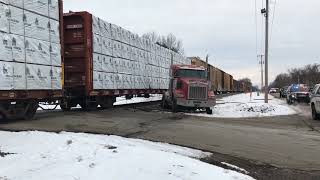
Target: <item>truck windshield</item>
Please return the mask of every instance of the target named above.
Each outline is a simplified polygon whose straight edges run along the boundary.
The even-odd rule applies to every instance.
[[[200,70],[194,70],[184,69],[182,70],[178,70],[175,75],[175,76],[179,77],[194,78],[205,79],[206,77],[206,71]]]

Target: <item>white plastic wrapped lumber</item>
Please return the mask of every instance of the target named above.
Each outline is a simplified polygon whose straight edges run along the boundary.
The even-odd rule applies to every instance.
[[[24,9],[34,12],[38,13],[47,17],[49,16],[49,9],[48,0],[24,0]]]
[[[56,66],[60,66],[62,65],[61,56],[61,48],[60,44],[52,43],[50,45],[50,53],[51,65]]]
[[[100,35],[107,38],[111,39],[112,38],[111,25],[111,24],[107,22],[100,19]]]
[[[104,72],[111,73],[115,72],[114,68],[115,68],[114,62],[115,63],[112,57],[111,56],[107,56],[103,55],[102,58],[102,71]]]
[[[13,88],[13,63],[11,62],[0,61],[0,90],[12,90]]]
[[[48,0],[49,13],[49,17],[56,20],[59,20],[59,1],[57,0]]]
[[[0,3],[0,32],[4,32],[8,33],[9,31],[9,26],[8,15],[9,15],[8,13],[10,12],[9,7],[8,5]]]
[[[102,55],[95,53],[93,53],[93,67],[94,71],[102,71]]]
[[[114,66],[114,73],[119,73],[120,67],[120,58],[113,58]]]
[[[126,43],[128,43],[127,38],[127,30],[126,30],[123,28],[121,28],[121,42],[128,44]]]
[[[12,60],[18,62],[24,62],[26,61],[25,54],[25,45],[24,38],[23,36],[11,34],[11,38],[12,52]]]
[[[120,58],[120,67],[119,71],[120,69],[119,73],[125,74],[126,72],[126,66],[127,60]]]
[[[123,79],[123,89],[128,89],[129,85],[129,75],[125,74],[122,75]]]
[[[51,73],[52,73],[51,76],[51,87],[53,90],[57,90],[62,89],[62,69],[63,68],[59,67],[52,66]]]
[[[93,37],[93,52],[101,54],[102,52],[102,43],[101,36],[96,34],[94,34]]]
[[[110,56],[114,55],[113,54],[113,46],[112,42],[113,44],[112,40],[106,37],[101,37],[102,41],[102,54]]]
[[[50,19],[49,21],[50,25],[49,23],[50,39],[50,41],[54,43],[60,44],[60,28],[59,21],[54,20]]]
[[[30,64],[26,64],[27,85],[27,89],[30,90],[46,90],[51,89],[51,66],[36,65]]]
[[[10,3],[8,4],[21,8],[25,7],[24,6],[24,0],[6,0]]]
[[[100,19],[98,17],[92,16],[92,30],[94,34],[99,35],[101,34],[100,29]]]
[[[25,38],[26,62],[29,63],[45,65],[51,65],[50,54],[50,43],[48,42],[43,41],[35,39],[29,38]]]
[[[110,90],[115,89],[114,86],[114,74],[112,73],[104,73],[104,80],[103,89]]]
[[[115,29],[116,33],[115,31],[116,35],[115,36],[116,40],[121,41],[119,42],[123,42],[122,37],[122,28],[118,26],[115,25]]]
[[[0,32],[0,60],[5,61],[12,61],[12,49],[11,38],[9,34]]]
[[[49,30],[48,26],[49,22],[49,18],[33,13],[26,11],[24,13],[24,22],[25,32],[25,36],[32,38],[41,39],[39,40],[49,41]]]
[[[103,72],[93,71],[93,89],[95,90],[99,90],[103,89],[104,79],[103,81],[104,75],[103,77]]]
[[[122,74],[116,74],[116,89],[123,89],[123,79]]]
[[[16,34],[24,36],[24,29],[23,14],[24,14],[22,9],[11,6],[9,6],[9,24],[10,30],[9,28],[10,33]]]

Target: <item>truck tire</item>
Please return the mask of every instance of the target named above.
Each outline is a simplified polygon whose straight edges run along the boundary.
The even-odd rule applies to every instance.
[[[313,120],[320,120],[320,114],[316,112],[316,110],[314,105],[313,103],[311,107],[312,109],[312,116]]]
[[[213,113],[213,112],[211,108],[206,108],[206,113],[210,115],[214,114]]]
[[[164,109],[168,109],[168,104],[166,100],[164,95],[162,96],[161,107]]]
[[[173,99],[172,104],[172,112],[174,113],[178,112],[178,108],[177,101],[176,99]]]

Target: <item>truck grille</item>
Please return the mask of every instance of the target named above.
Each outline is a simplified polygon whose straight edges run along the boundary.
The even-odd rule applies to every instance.
[[[207,99],[207,87],[200,87],[194,86],[190,86],[189,89],[189,99],[193,99],[198,100],[198,99],[200,100]]]

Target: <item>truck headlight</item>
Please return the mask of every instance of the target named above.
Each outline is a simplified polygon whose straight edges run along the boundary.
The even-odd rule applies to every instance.
[[[214,99],[215,97],[215,95],[213,91],[209,91],[208,96],[209,99]]]
[[[183,91],[177,91],[176,89],[175,93],[175,97],[178,98],[184,98],[185,96]]]

